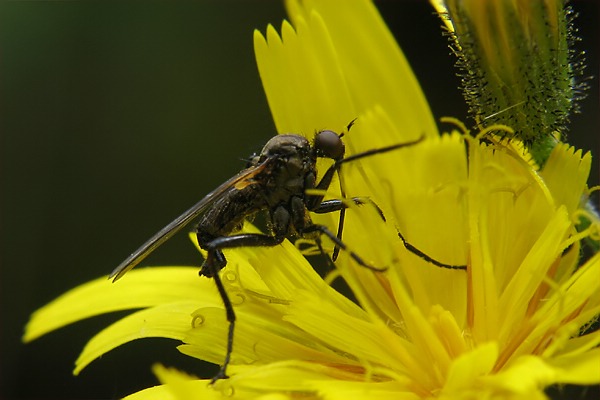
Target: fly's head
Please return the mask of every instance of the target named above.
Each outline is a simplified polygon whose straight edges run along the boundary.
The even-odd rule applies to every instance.
[[[342,136],[330,130],[321,130],[315,136],[313,142],[313,151],[316,157],[330,158],[337,161],[343,158],[345,153],[345,146],[341,139]]]

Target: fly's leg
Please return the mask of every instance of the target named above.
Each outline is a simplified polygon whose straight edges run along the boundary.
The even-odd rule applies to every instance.
[[[400,232],[397,230],[398,237],[402,240],[404,247],[410,252],[424,260],[438,267],[442,268],[460,270],[466,270],[467,266],[465,265],[454,265],[441,262],[431,257],[407,241]],[[318,213],[328,213],[338,211],[342,211],[348,207],[347,203],[346,203],[341,200],[328,200],[322,202],[317,208],[311,211]],[[383,221],[385,222],[386,220],[382,210],[378,205],[369,198],[361,197],[355,197],[351,199],[356,205],[363,205],[369,203],[375,207]],[[345,248],[341,246],[334,240],[337,249],[341,249],[345,250]],[[335,261],[337,255],[334,248],[334,255],[332,255],[332,260]],[[343,243],[339,234],[336,237],[340,243]],[[357,259],[353,256],[352,256],[355,260]],[[326,232],[325,234],[330,237]]]
[[[210,384],[214,384],[217,380],[227,378],[226,369],[230,361],[233,345],[233,339],[236,317],[231,301],[222,282],[219,272],[226,264],[226,259],[220,250],[209,250],[207,258],[201,269],[200,274],[202,276],[213,278],[218,291],[224,306],[226,314],[226,318],[229,323],[227,341],[226,355],[223,364],[215,376],[211,379]]]
[[[321,202],[315,209],[309,210],[313,212],[321,214],[325,213],[329,213],[337,211],[342,211],[348,208],[347,202],[338,199],[334,199]],[[346,200],[353,201],[355,205],[359,206],[363,205],[368,204],[372,205],[377,211],[379,215],[384,222],[386,221],[385,215],[381,209],[374,201],[367,197],[355,197]]]
[[[335,159],[335,161],[326,171],[314,189],[326,191],[330,185],[334,175],[337,173],[340,178],[341,191],[343,198],[345,195],[343,185],[341,185],[342,179],[340,172],[341,166],[345,163],[357,160],[371,156],[385,153],[417,144],[424,140],[424,135],[415,140],[375,149],[369,150],[346,157],[342,154],[340,158]],[[318,209],[323,202],[324,195],[316,195],[308,197],[307,208],[311,211]],[[345,206],[340,209],[340,216],[337,237],[341,242],[345,215]],[[335,260],[339,252],[339,248],[335,248],[331,259]],[[354,120],[348,126],[348,130],[353,126]]]
[[[318,232],[326,236],[333,241],[335,245],[339,247],[346,252],[361,266],[376,272],[382,272],[388,269],[386,268],[378,268],[371,265],[366,262],[352,250],[348,249],[347,245],[325,226],[316,224],[312,224],[304,228],[302,231],[303,234],[307,233]]]
[[[310,211],[317,213],[329,213],[333,212],[340,211],[337,233],[336,237],[340,240],[342,240],[346,208],[349,206],[341,200],[337,199],[331,200],[323,201],[318,205],[316,209]],[[327,256],[327,258],[332,265],[338,257],[340,249],[339,245],[335,245],[331,257]],[[356,205],[360,205],[364,204],[361,198],[356,197],[351,199]],[[323,249],[319,244],[320,251],[324,254]],[[342,193],[342,197],[346,197],[344,193]]]
[[[438,267],[442,268],[458,270],[466,270],[468,266],[464,265],[453,265],[444,263],[437,260],[431,257],[408,242],[405,239],[398,229],[397,232],[398,236],[403,243],[404,247],[410,252],[424,260]]]
[[[338,199],[323,201],[312,211],[316,213],[329,213],[339,211],[341,212],[338,225],[338,231],[336,237],[342,242],[342,235],[345,217],[345,211],[348,207],[348,203]],[[363,205],[368,203],[375,207],[381,218],[385,223],[386,219],[380,207],[372,200],[366,197],[354,197],[348,200],[353,201],[357,206]],[[331,257],[331,261],[336,261],[341,247],[336,244]]]
[[[226,370],[230,362],[232,353],[236,318],[235,312],[233,306],[221,279],[219,272],[225,266],[227,262],[221,250],[227,248],[250,247],[271,247],[280,244],[284,238],[283,236],[271,236],[263,234],[238,234],[238,235],[218,237],[207,243],[202,246],[207,250],[208,254],[207,258],[200,271],[200,275],[214,279],[218,291],[223,303],[226,314],[226,318],[229,324],[225,358],[223,364],[217,374],[211,379],[210,384],[214,384],[217,380],[228,378]]]

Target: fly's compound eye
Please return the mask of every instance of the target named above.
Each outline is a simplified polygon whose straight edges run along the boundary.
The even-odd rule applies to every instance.
[[[314,147],[320,157],[325,157],[337,160],[342,158],[345,152],[345,146],[338,134],[332,131],[328,130],[324,130],[317,133],[314,140]]]

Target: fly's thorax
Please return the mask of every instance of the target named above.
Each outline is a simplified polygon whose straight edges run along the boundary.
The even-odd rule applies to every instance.
[[[295,155],[302,154],[302,155],[311,153],[311,146],[308,140],[301,135],[291,134],[282,134],[271,138],[264,146],[259,154],[255,153],[251,156],[248,162],[248,167],[257,166],[263,163],[268,159],[278,159],[283,160]]]
[[[316,156],[309,141],[302,136],[293,134],[286,134],[274,137],[266,144],[261,152],[258,163],[268,159],[273,163],[273,167],[267,174],[264,187],[267,202],[271,208],[288,203],[292,197],[303,197],[308,185],[313,188],[316,174]]]
[[[311,146],[309,141],[303,136],[295,134],[281,134],[270,139],[263,148],[260,154],[261,158],[265,157],[293,155],[299,153],[311,153]]]

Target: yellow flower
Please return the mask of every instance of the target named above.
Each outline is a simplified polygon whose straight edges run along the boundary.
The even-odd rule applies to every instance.
[[[287,2],[293,26],[284,22],[280,37],[272,26],[254,36],[258,65],[278,132],[302,132],[310,137],[316,128],[341,130],[351,119],[359,118],[344,140],[352,153],[427,136],[421,144],[343,165],[342,175],[347,195],[368,196],[384,211],[386,222],[371,205],[348,209],[343,241],[372,265],[388,268],[380,273],[360,267],[343,251],[334,271],[346,281],[356,301],[335,291],[321,278],[293,244],[287,242],[272,248],[240,248],[227,251],[228,264],[221,274],[238,316],[229,379],[214,384],[156,364],[154,371],[163,385],[132,394],[131,399],[171,398],[202,399],[240,398],[417,399],[544,398],[542,388],[555,383],[591,384],[600,382],[600,332],[583,332],[600,312],[600,257],[597,253],[584,263],[579,260],[580,239],[599,232],[597,224],[578,234],[573,225],[584,212],[580,207],[592,158],[564,145],[557,146],[541,171],[537,171],[509,146],[486,144],[459,131],[440,136],[415,78],[373,5],[365,0]],[[34,314],[25,332],[26,341],[83,318],[116,310],[142,308],[98,333],[87,345],[76,363],[75,374],[103,353],[132,340],[155,336],[172,338],[184,342],[177,348],[186,355],[216,363],[223,362],[227,330],[223,306],[212,281],[197,276],[198,267],[157,267],[134,270],[115,285],[102,278],[72,290]],[[450,265],[466,265],[466,270],[442,269],[406,250],[397,233],[432,258]],[[334,226],[336,215],[323,215],[320,221]]]

